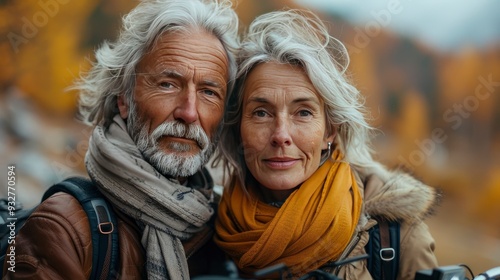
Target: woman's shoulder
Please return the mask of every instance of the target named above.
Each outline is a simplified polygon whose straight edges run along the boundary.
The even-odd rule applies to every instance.
[[[369,216],[380,216],[390,220],[408,221],[421,220],[432,213],[439,199],[439,194],[436,189],[427,185],[405,172],[401,171],[390,171],[382,176],[374,173],[363,176],[365,211]]]

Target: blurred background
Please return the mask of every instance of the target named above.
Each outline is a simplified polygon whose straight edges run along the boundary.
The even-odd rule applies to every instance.
[[[331,33],[345,44],[351,56],[350,73],[353,83],[364,93],[371,116],[371,124],[381,130],[374,142],[381,161],[393,168],[403,167],[424,182],[443,191],[443,200],[435,215],[428,222],[437,244],[436,252],[441,265],[468,264],[476,274],[500,265],[500,19],[500,2],[492,0],[477,1],[343,0],[235,0],[243,31],[257,14],[286,7],[312,9],[328,23]],[[85,174],[83,162],[91,129],[76,120],[77,93],[65,90],[81,73],[89,68],[95,50],[103,40],[113,40],[117,35],[121,17],[136,5],[139,0],[92,0],[82,1],[60,0],[0,0],[0,162],[3,170],[0,174],[0,196],[7,196],[7,166],[15,165],[17,173],[16,199],[28,207],[38,203],[44,190],[53,183],[69,176]]]

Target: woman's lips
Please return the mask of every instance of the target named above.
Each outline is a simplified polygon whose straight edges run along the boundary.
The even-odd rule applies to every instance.
[[[287,169],[291,167],[296,164],[299,160],[297,159],[285,157],[276,157],[272,158],[269,158],[264,160],[265,164],[269,167],[273,169]]]

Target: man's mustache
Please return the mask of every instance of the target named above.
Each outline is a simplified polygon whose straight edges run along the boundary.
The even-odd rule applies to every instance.
[[[195,141],[202,150],[209,146],[210,142],[208,137],[202,128],[198,125],[188,125],[175,121],[171,122],[165,122],[158,126],[151,134],[151,138],[155,140],[155,141],[164,136],[168,136],[189,139]]]

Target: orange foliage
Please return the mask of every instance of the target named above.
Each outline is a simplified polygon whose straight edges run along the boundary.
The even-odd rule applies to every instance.
[[[444,53],[381,30],[365,47],[351,50],[352,61],[350,69],[354,82],[366,97],[366,103],[375,118],[371,123],[396,139],[399,144],[390,146],[390,162],[399,163],[398,155],[408,158],[410,152],[420,149],[414,142],[430,138],[434,129],[442,128],[448,138],[443,144],[446,173],[442,175],[429,167],[428,161],[417,170],[420,177],[428,178],[448,191],[459,189],[469,190],[484,189],[481,206],[488,212],[500,198],[500,177],[492,176],[486,187],[467,183],[472,181],[472,174],[498,173],[500,156],[499,141],[500,100],[498,87],[493,89],[487,100],[473,100],[476,89],[481,83],[479,77],[500,83],[500,45],[481,50],[468,47],[457,53]],[[9,1],[0,8],[0,31],[4,40],[0,42],[0,82],[3,90],[10,85],[16,85],[45,112],[71,116],[75,112],[76,95],[64,91],[79,74],[85,64],[85,58],[91,56],[94,46],[81,46],[87,22],[95,10],[99,8],[114,16],[116,21],[133,6],[137,4],[136,0],[122,1],[117,0],[109,1],[51,1],[59,4],[58,11],[51,15],[35,0],[25,1]],[[258,0],[252,1],[236,0],[243,30],[257,14],[285,7],[298,7],[292,0]],[[322,14],[325,19],[331,22],[331,33],[348,44],[353,42],[354,30],[351,25],[338,19]],[[453,112],[455,104],[464,108],[464,104],[475,109],[461,113]],[[23,36],[24,40],[13,43],[8,34]],[[28,22],[35,26],[36,31],[27,34]],[[410,59],[414,56],[423,58],[401,63],[400,58]],[[392,56],[398,52],[403,55],[396,59]],[[446,119],[446,112],[456,120]],[[390,97],[397,101],[393,104],[388,102]],[[467,180],[456,180],[466,176]],[[428,71],[435,72],[425,76]],[[427,61],[427,66],[421,60]]]

